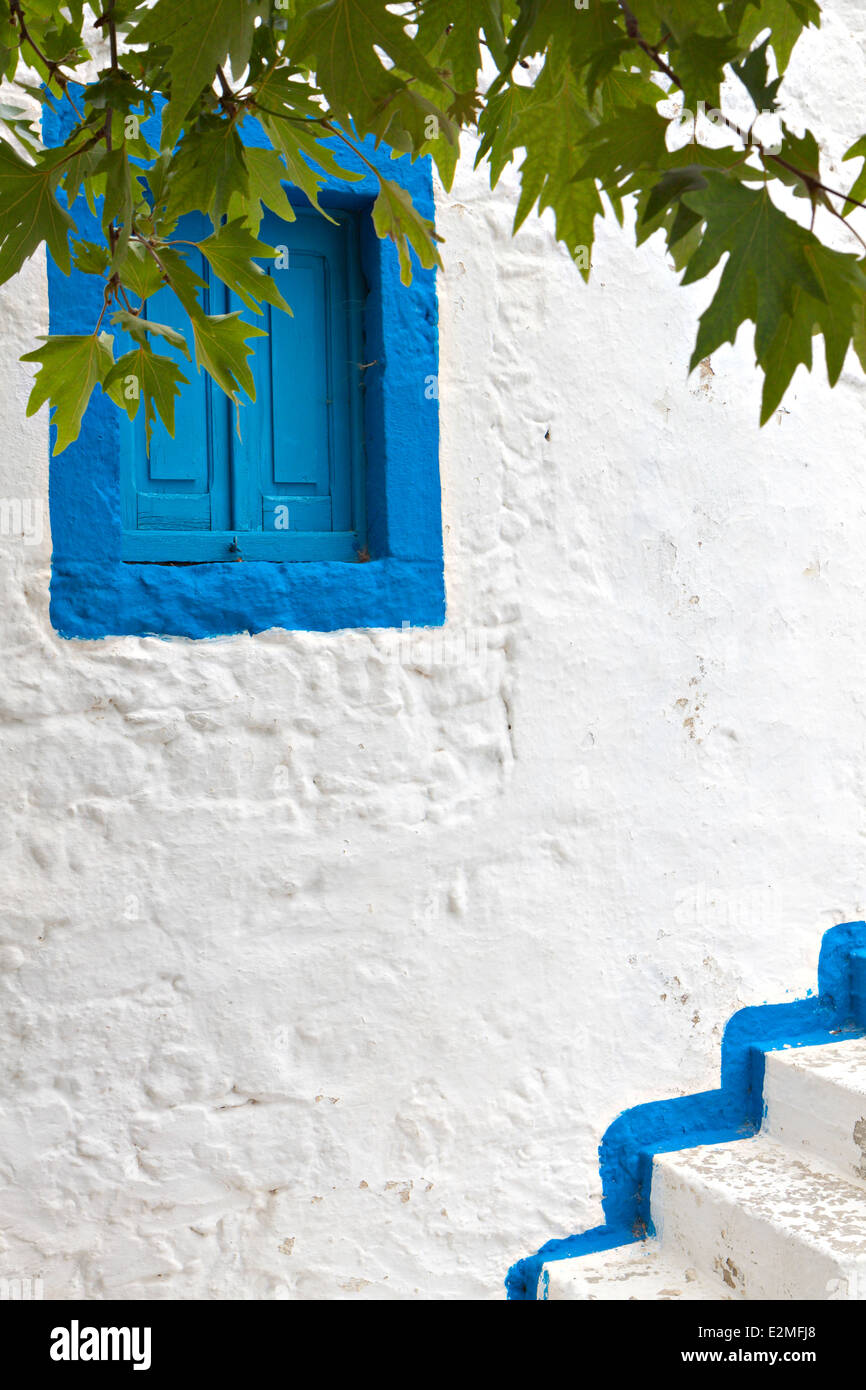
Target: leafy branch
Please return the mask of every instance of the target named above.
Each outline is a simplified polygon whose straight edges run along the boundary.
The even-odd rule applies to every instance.
[[[402,278],[441,264],[438,235],[375,149],[433,159],[445,188],[451,188],[463,134],[470,131],[494,186],[508,164],[519,163],[515,231],[533,211],[552,210],[556,234],[589,278],[596,221],[609,210],[622,222],[627,201],[636,207],[635,240],[661,235],[686,285],[722,266],[718,286],[700,320],[692,365],[752,322],[757,363],[764,375],[763,420],[777,407],[800,364],[811,368],[813,338],[821,336],[831,385],[852,347],[866,370],[866,241],[851,220],[866,204],[866,134],[845,152],[864,165],[847,192],[825,180],[816,136],[794,134],[783,121],[777,146],[754,134],[759,118],[777,114],[788,62],[804,29],[821,25],[818,0],[593,0],[582,10],[570,0],[421,0],[396,8],[381,0],[294,0],[288,9],[264,0],[70,0],[64,8],[45,0],[0,0],[0,75],[45,107],[59,95],[68,117],[43,146],[26,107],[0,104],[0,281],[12,278],[43,243],[61,270],[100,278],[102,299],[92,334],[48,341],[26,359],[41,363],[30,404],[51,403],[62,449],[74,438],[92,391],[99,387],[128,414],[143,400],[149,433],[156,416],[173,429],[174,397],[185,382],[178,361],[193,361],[239,406],[253,391],[249,359],[264,305],[291,312],[266,264],[274,253],[257,236],[265,211],[292,220],[291,186],[327,217],[320,192],[375,174],[374,228],[397,247]],[[675,91],[689,107],[701,101],[736,145],[673,147],[663,106]],[[227,317],[204,312],[201,261],[246,307]],[[861,252],[838,252],[815,233],[822,208],[854,235]],[[744,86],[756,110],[750,126],[720,108],[724,83]],[[154,319],[167,294],[177,299],[187,328],[181,334]],[[191,213],[207,217],[212,231],[192,239],[177,229]],[[811,203],[809,227],[788,210],[790,193]],[[114,359],[116,331],[134,345]],[[36,68],[44,86],[31,86],[29,68]]]
[[[849,205],[864,208],[866,204],[841,191],[830,188],[814,175],[767,149],[762,141],[751,130],[747,131],[723,112],[718,112],[723,124],[742,141],[747,149],[754,148],[765,162],[769,161],[792,174],[801,181],[809,193],[814,208],[817,203],[817,194],[822,193],[842,199]],[[656,46],[651,45],[642,35],[636,18],[627,0],[617,0],[626,20],[626,31],[631,39],[652,59],[658,71],[665,75],[678,90],[685,92],[684,83],[673,69],[664,59]],[[847,220],[828,204],[827,207],[843,221]],[[848,228],[862,241],[854,229]]]

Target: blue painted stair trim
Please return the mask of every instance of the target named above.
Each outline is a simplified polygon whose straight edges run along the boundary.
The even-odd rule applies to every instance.
[[[744,1008],[732,1016],[725,1029],[721,1051],[721,1085],[717,1090],[640,1105],[620,1114],[606,1131],[599,1149],[604,1224],[584,1233],[548,1242],[534,1255],[518,1261],[509,1271],[505,1281],[509,1300],[536,1301],[539,1273],[544,1262],[603,1251],[654,1235],[650,1212],[653,1155],[756,1135],[762,1123],[765,1052],[776,1049],[829,1043],[866,1034],[866,922],[858,921],[833,927],[823,937],[818,968],[818,994],[793,1002]]]

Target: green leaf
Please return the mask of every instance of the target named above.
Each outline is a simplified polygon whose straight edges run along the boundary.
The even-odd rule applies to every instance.
[[[139,172],[136,176],[140,187],[144,191],[152,209],[152,218],[157,220],[164,209],[165,200],[167,195],[166,187],[172,164],[172,157],[170,153],[162,152],[144,172]]]
[[[518,20],[509,33],[505,59],[500,69],[504,73],[509,74],[518,61],[544,51],[550,42],[558,39],[564,51],[568,47],[570,40],[579,34],[578,26],[583,22],[583,15],[576,10],[573,0],[522,0]]]
[[[56,153],[40,159],[34,164],[26,164],[6,141],[0,141],[0,285],[10,279],[45,240],[53,258],[65,275],[70,271],[68,232],[76,229],[73,220],[57,201],[55,194],[59,173]]]
[[[588,281],[595,218],[604,211],[594,180],[576,178],[575,173],[581,162],[584,138],[596,129],[587,107],[585,85],[570,67],[560,68],[549,60],[537,82],[531,102],[525,106],[517,120],[514,135],[517,144],[525,148],[526,156],[520,170],[521,192],[515,216],[515,230],[520,227],[535,206],[542,212],[549,207],[554,211],[556,234],[579,264],[584,279]]]
[[[635,171],[642,168],[658,169],[663,163],[666,153],[666,136],[668,123],[653,106],[641,105],[631,108],[614,110],[608,119],[587,133],[583,142],[588,152],[586,159],[576,172],[577,178],[597,178],[604,188],[617,187]]]
[[[258,232],[265,207],[275,213],[280,219],[290,222],[295,220],[296,215],[285,188],[288,176],[286,167],[279,153],[269,149],[247,148],[245,154],[248,178],[248,193],[237,192],[229,198],[226,211],[227,218],[231,222],[240,217],[254,235]]]
[[[739,41],[749,46],[761,31],[768,28],[772,30],[770,45],[773,49],[779,71],[783,73],[787,67],[794,47],[806,26],[820,27],[820,9],[815,0],[751,0],[756,9],[746,13],[739,34]]]
[[[763,168],[756,168],[743,160],[741,152],[729,147],[713,148],[688,144],[675,151],[667,151],[662,162],[666,170],[637,170],[624,188],[637,194],[638,221],[636,227],[636,244],[641,245],[657,230],[664,228],[669,248],[678,269],[682,269],[699,243],[701,237],[690,237],[692,230],[703,222],[701,216],[683,202],[683,194],[706,187],[707,171],[724,172],[730,178],[751,182],[766,183],[769,176]]]
[[[861,169],[861,171],[850,190],[843,209],[845,216],[860,202],[866,201],[866,161]],[[845,161],[859,157],[866,159],[866,136],[862,136],[852,145],[848,148],[843,157]]]
[[[156,261],[141,243],[133,241],[130,245],[127,257],[123,264],[121,275],[124,286],[144,302],[164,286],[165,280]]]
[[[516,84],[510,84],[490,99],[482,112],[479,124],[479,132],[482,137],[475,163],[476,170],[485,159],[489,162],[491,187],[495,187],[505,167],[513,158],[517,145],[516,133],[519,128],[520,116],[530,103],[533,91],[528,87]]]
[[[701,321],[691,368],[724,342],[734,342],[742,321],[754,319],[756,356],[762,360],[777,329],[780,318],[793,313],[793,295],[796,285],[817,301],[825,301],[825,291],[816,270],[814,253],[818,239],[775,207],[766,189],[753,190],[718,173],[706,170],[707,188],[684,194],[684,201],[706,221],[703,237],[686,270],[682,284],[691,284],[709,274],[727,252],[727,259],[716,293]]]
[[[65,191],[68,207],[72,208],[84,184],[90,211],[95,212],[95,204],[92,192],[87,185],[102,157],[102,150],[93,146],[76,148],[71,154],[67,152],[60,163],[60,173],[59,180]]]
[[[202,313],[200,299],[202,290],[206,288],[206,281],[191,269],[183,255],[169,246],[161,245],[157,254],[168,275],[170,284],[190,318]]]
[[[52,410],[52,423],[58,428],[54,454],[59,454],[78,437],[83,416],[95,386],[102,383],[113,364],[110,335],[103,333],[99,335],[58,335],[44,339],[44,346],[22,356],[20,361],[40,363],[40,369],[35,378],[26,413],[29,418],[48,400]]]
[[[182,334],[170,326],[154,322],[120,309],[112,316],[112,324],[118,327],[142,345],[147,345],[148,335],[161,337],[182,352],[189,359],[190,355],[186,340]]]
[[[624,31],[622,10],[616,0],[594,0],[589,9],[579,15],[579,26],[575,24],[570,56],[572,68],[583,73],[588,102],[591,102],[599,85],[622,63],[629,67],[644,56],[635,45],[635,40]]]
[[[165,43],[171,50],[166,66],[171,79],[170,99],[163,115],[162,145],[165,150],[173,147],[193,106],[203,91],[213,85],[216,67],[229,55],[233,72],[239,77],[249,62],[256,20],[268,11],[269,5],[248,0],[185,0],[182,6],[174,0],[158,0],[157,4],[140,18],[130,36],[132,43]]]
[[[107,150],[94,171],[95,175],[105,175],[105,187],[103,197],[102,224],[107,236],[112,226],[117,234],[113,260],[116,266],[122,265],[127,253],[132,224],[132,181],[129,163],[125,146]]]
[[[682,82],[686,103],[693,106],[699,100],[703,100],[709,109],[717,108],[720,100],[720,88],[724,75],[724,68],[740,52],[738,43],[729,37],[716,36],[694,33],[687,36],[675,54],[676,71]]]
[[[866,373],[866,292],[857,297],[854,308],[854,329],[852,345],[859,359],[862,368]],[[861,270],[866,263],[861,261]]]
[[[775,111],[778,106],[776,99],[783,78],[778,77],[770,82],[769,77],[768,50],[770,40],[769,34],[762,43],[754,49],[739,64],[732,64],[732,70],[746,88],[758,113]]]
[[[249,194],[249,181],[245,151],[235,125],[227,119],[208,116],[201,118],[187,131],[166,168],[161,203],[163,210],[157,220],[164,229],[174,224],[182,214],[191,211],[200,211],[209,214],[214,225],[218,225],[231,200],[238,197],[245,201]]]
[[[175,402],[180,393],[180,385],[189,383],[175,361],[167,356],[154,353],[143,340],[138,346],[118,359],[102,383],[103,389],[117,405],[124,409],[131,420],[136,417],[141,400],[144,400],[146,441],[148,451],[157,412],[171,437],[175,435]]]
[[[73,257],[75,268],[82,273],[92,275],[105,275],[109,269],[110,259],[105,244],[79,240],[73,243]]]
[[[459,160],[460,151],[459,142],[459,130],[455,127],[451,127],[454,131],[453,141],[443,129],[433,135],[430,140],[417,147],[415,153],[420,156],[430,155],[434,162],[441,181],[446,191],[451,191]]]
[[[646,223],[654,221],[660,212],[670,207],[672,203],[679,201],[686,192],[697,191],[707,187],[707,180],[702,166],[695,164],[668,170],[651,189],[643,211],[642,221]],[[699,214],[693,211],[692,216],[693,220],[699,220]]]
[[[429,90],[417,84],[398,91],[370,124],[370,130],[377,142],[383,141],[389,145],[395,156],[407,152],[417,155],[432,153],[435,157],[442,148],[450,148],[456,158],[459,135],[458,129],[444,110],[430,99]],[[452,161],[445,160],[445,168],[453,173]]]
[[[496,62],[504,61],[505,52],[502,7],[493,0],[462,0],[458,7],[452,0],[424,0],[419,18],[418,39],[423,52],[429,57],[434,49],[436,69],[447,74],[451,85],[459,92],[474,90],[482,61],[482,48],[480,36],[481,32]]]
[[[609,41],[595,48],[589,57],[586,67],[585,83],[588,99],[592,99],[600,84],[615,70],[620,66],[626,52],[632,48],[632,41],[626,37],[620,37]]]
[[[783,138],[778,152],[782,158],[794,168],[789,169],[781,165],[774,166],[774,175],[783,183],[794,186],[796,196],[809,196],[815,201],[824,201],[822,192],[815,187],[814,180],[820,180],[820,153],[817,141],[811,131],[807,129],[802,136],[796,136],[783,123],[782,130]],[[803,178],[794,169],[801,171]]]
[[[381,187],[373,208],[374,227],[380,238],[389,237],[397,245],[402,283],[407,286],[412,281],[412,267],[409,248],[414,249],[422,266],[428,269],[442,264],[436,244],[440,239],[432,222],[422,216],[415,207],[408,192],[392,180],[380,178]]]
[[[256,239],[244,225],[242,219],[238,219],[222,227],[213,235],[198,243],[199,248],[219,278],[255,313],[262,314],[261,301],[265,301],[291,315],[291,310],[280,292],[274,279],[254,263],[254,258],[273,258],[276,254],[274,250]]]
[[[131,76],[124,71],[115,73],[108,69],[101,73],[98,80],[84,88],[83,101],[94,110],[105,111],[108,107],[115,111],[127,113],[135,109],[141,103],[142,95]]]
[[[8,80],[12,79],[18,66],[20,48],[18,28],[12,23],[7,4],[3,5],[3,13],[0,17],[0,74]]]
[[[323,139],[319,133],[320,128],[309,121],[280,118],[264,112],[261,116],[262,125],[273,144],[283,156],[289,181],[304,192],[311,204],[322,211],[317,198],[327,175],[348,182],[360,180],[363,175],[338,163],[334,154],[334,137],[330,135]]]
[[[831,387],[838,381],[854,336],[854,314],[857,303],[866,292],[866,278],[856,256],[839,252],[826,247],[813,237],[804,252],[822,292],[821,300],[807,302],[803,308],[811,313],[814,329],[823,334],[828,377]]]
[[[38,134],[33,127],[33,116],[31,111],[5,102],[0,102],[0,120],[15,138],[35,150],[41,149],[41,142]]]
[[[683,45],[689,37],[697,33],[716,37],[729,35],[730,29],[725,12],[715,0],[632,0],[631,8],[637,16],[642,35],[654,43],[672,37],[677,46]],[[659,46],[664,48],[666,43],[660,42]]]
[[[817,301],[798,285],[792,290],[792,310],[782,317],[759,361],[765,373],[761,418],[764,424],[777,408],[798,366],[802,364],[812,370],[812,336],[818,332],[823,333],[828,377],[831,388],[838,380],[851,345],[861,355],[864,346],[863,329],[866,322],[866,275],[856,257],[831,250],[816,241],[805,251],[825,297]]]
[[[328,0],[308,13],[291,37],[291,49],[294,60],[307,63],[315,70],[318,85],[326,93],[331,110],[340,122],[352,119],[366,131],[374,121],[384,105],[406,82],[384,66],[377,50],[383,52],[400,73],[435,88],[443,85],[418,46],[406,33],[405,18],[394,14],[382,4],[363,0]]]
[[[797,285],[793,292],[793,313],[781,316],[766,347],[762,363],[764,374],[760,421],[762,425],[768,421],[778,407],[793,377],[797,367],[802,364],[810,371],[812,367],[812,345],[813,329],[809,316],[802,313],[800,309],[806,294]]]
[[[197,365],[204,368],[236,406],[240,404],[238,390],[242,391],[254,402],[256,397],[254,380],[248,359],[255,349],[245,346],[249,338],[267,335],[265,330],[248,323],[238,311],[229,315],[209,316],[199,312],[191,316]]]

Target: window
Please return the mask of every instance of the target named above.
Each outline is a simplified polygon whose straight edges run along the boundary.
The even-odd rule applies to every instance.
[[[206,313],[242,311],[244,318],[265,328],[269,337],[252,340],[256,400],[236,409],[203,372],[196,373],[180,352],[161,342],[158,349],[173,354],[190,382],[178,399],[174,438],[158,419],[147,454],[143,410],[133,422],[121,423],[120,456],[123,526],[122,558],[128,561],[325,560],[356,562],[366,544],[362,397],[364,289],[360,263],[359,215],[335,208],[329,222],[313,209],[300,209],[291,224],[267,213],[258,237],[277,250],[277,257],[260,261],[263,270],[276,277],[293,316],[265,304],[263,316],[255,315],[211,276],[204,256],[192,251],[191,266],[208,284],[202,294]],[[145,317],[190,332],[175,295],[162,290],[146,305]],[[176,230],[179,241],[201,240],[211,229],[205,218],[189,217]],[[118,353],[133,345],[120,342]]]
[[[48,465],[52,540],[51,621],[67,638],[95,639],[122,634],[201,638],[276,628],[314,630],[442,625],[445,617],[438,426],[438,336],[435,274],[415,266],[412,286],[401,286],[396,248],[375,235],[371,213],[379,182],[364,162],[345,154],[359,181],[325,183],[320,200],[338,223],[335,228],[298,202],[296,222],[263,221],[261,239],[286,249],[288,264],[269,263],[296,318],[273,311],[270,338],[253,340],[257,401],[241,408],[241,440],[235,434],[231,407],[184,358],[182,370],[189,379],[174,442],[156,430],[149,462],[141,434],[109,400],[94,392],[78,440]],[[103,302],[101,280],[75,272],[66,277],[48,260],[50,329],[54,333],[91,333]],[[390,150],[366,142],[364,157],[407,188],[424,217],[435,216],[430,160],[392,159]],[[59,109],[44,115],[49,140],[62,139],[73,112]],[[94,239],[94,216],[81,198],[72,209],[80,238]],[[248,144],[265,144],[263,131],[245,122]],[[226,311],[216,283],[210,312]],[[143,133],[158,144],[159,116]],[[169,315],[155,298],[149,311],[164,321]]]

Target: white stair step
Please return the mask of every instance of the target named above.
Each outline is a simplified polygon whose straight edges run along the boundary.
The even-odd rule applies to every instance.
[[[664,1257],[691,1266],[718,1291],[710,1297],[721,1297],[725,1288],[735,1297],[750,1299],[791,1299],[866,1298],[866,1191],[813,1161],[794,1153],[762,1134],[755,1138],[655,1156],[652,1189],[652,1216]]]
[[[767,1053],[764,1086],[765,1119],[761,1131],[796,1152],[813,1155],[832,1166],[852,1182],[866,1186],[866,1039],[851,1039],[843,1042]]]
[[[538,1298],[550,1300],[661,1300],[702,1301],[730,1296],[730,1290],[720,1294],[686,1262],[668,1258],[661,1251],[657,1241],[651,1240],[618,1247],[603,1252],[545,1263],[539,1281]]]

